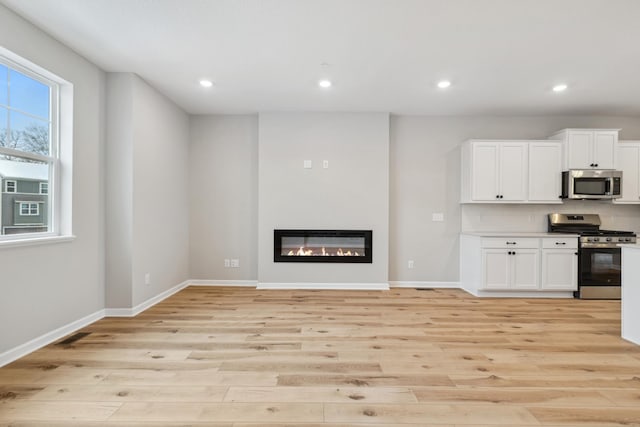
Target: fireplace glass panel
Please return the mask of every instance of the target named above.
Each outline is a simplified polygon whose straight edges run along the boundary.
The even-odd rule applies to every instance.
[[[274,230],[274,262],[366,262],[371,263],[371,230]]]

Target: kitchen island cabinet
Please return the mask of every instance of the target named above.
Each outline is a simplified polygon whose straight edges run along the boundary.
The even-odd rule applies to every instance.
[[[622,338],[640,345],[640,244],[621,244],[622,252],[622,278],[621,317],[622,320],[621,331]]]

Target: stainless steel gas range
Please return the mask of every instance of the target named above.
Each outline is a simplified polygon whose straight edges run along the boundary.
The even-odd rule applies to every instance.
[[[578,256],[578,291],[574,292],[575,297],[585,299],[621,299],[621,250],[619,243],[636,243],[636,233],[629,231],[605,230],[600,229],[601,222],[598,214],[564,214],[554,213],[548,215],[548,232],[575,233],[579,235]]]

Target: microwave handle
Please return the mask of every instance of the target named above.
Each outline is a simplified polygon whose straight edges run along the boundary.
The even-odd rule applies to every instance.
[[[605,195],[607,195],[611,194],[611,179],[607,179],[605,182]]]

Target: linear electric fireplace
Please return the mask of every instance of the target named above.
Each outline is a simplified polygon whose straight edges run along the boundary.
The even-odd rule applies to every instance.
[[[372,263],[372,230],[285,230],[274,230],[274,262],[313,262],[336,263]]]

